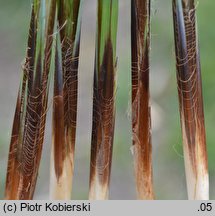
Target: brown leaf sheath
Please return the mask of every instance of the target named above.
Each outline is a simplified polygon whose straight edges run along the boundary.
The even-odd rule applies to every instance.
[[[90,176],[90,199],[107,199],[108,197],[109,183],[111,167],[112,153],[112,149],[114,133],[115,113],[115,96],[114,87],[115,83],[114,66],[112,59],[112,47],[110,39],[106,44],[103,61],[102,68],[100,68],[102,74],[97,84],[94,82],[93,116],[92,140],[91,153]],[[107,74],[107,71],[114,71],[111,73]]]
[[[10,190],[6,184],[6,199],[32,199],[34,193],[38,171],[42,150],[42,146],[44,134],[48,92],[48,76],[50,64],[53,28],[55,18],[56,2],[55,0],[51,0],[50,7],[50,12],[46,28],[47,29],[45,47],[43,66],[42,63],[42,57],[41,53],[42,51],[41,46],[39,52],[36,48],[37,39],[39,6],[38,6],[37,14],[35,14],[33,5],[32,12],[30,29],[29,33],[28,46],[26,61],[24,68],[24,73],[21,97],[21,110],[18,106],[14,124],[18,124],[13,128],[19,127],[19,131],[18,129],[13,130],[12,139],[12,143],[14,143],[13,139],[14,135],[18,131],[18,140],[17,144],[11,144],[16,145],[15,148],[16,154],[14,154],[15,162],[13,162],[15,169],[13,169],[13,173],[9,172],[7,179],[11,179],[10,175],[16,177],[15,183],[12,182],[13,186]],[[35,57],[37,52],[37,58]],[[10,183],[10,180],[6,181]],[[10,155],[9,160],[10,162]]]
[[[62,95],[63,97],[63,111],[60,109],[58,115],[63,118],[63,134],[61,130],[63,136],[61,142],[54,142],[54,158],[52,158],[55,162],[54,168],[55,170],[55,175],[56,176],[52,175],[51,180],[51,197],[54,199],[71,199],[72,184],[74,165],[74,156],[76,133],[77,104],[78,86],[78,70],[79,58],[80,36],[80,28],[81,4],[81,0],[74,0],[72,5],[66,1],[59,1],[58,8],[58,19],[59,27],[62,28],[60,31],[61,51],[58,55],[58,62],[61,62],[63,83],[62,87],[63,89]],[[72,7],[68,9],[68,5]]]
[[[20,178],[21,166],[21,153],[22,147],[23,129],[23,125],[25,116],[24,109],[26,101],[25,100],[26,89],[27,83],[29,91],[31,88],[31,83],[26,81],[31,77],[32,79],[32,72],[34,63],[35,53],[35,47],[37,32],[36,33],[37,25],[37,13],[35,16],[34,6],[32,6],[31,18],[29,30],[28,46],[25,63],[23,67],[23,79],[19,91],[17,101],[15,114],[13,124],[9,154],[8,161],[7,175],[5,191],[5,199],[18,199],[18,191]]]
[[[53,37],[53,33],[55,20],[56,8],[56,0],[52,0],[50,1],[48,18],[47,20],[46,27],[45,44],[44,57],[43,61],[40,62],[43,63],[41,70],[42,68],[42,77],[37,76],[41,81],[40,85],[40,89],[35,89],[36,92],[38,92],[37,96],[34,98],[38,98],[39,101],[32,112],[33,115],[33,111],[37,117],[38,115],[37,129],[33,128],[36,130],[35,143],[34,142],[35,148],[35,154],[31,156],[33,156],[34,163],[32,169],[33,169],[32,176],[29,178],[24,179],[26,184],[24,188],[29,187],[29,191],[27,195],[28,199],[32,199],[33,197],[34,191],[35,189],[38,172],[41,157],[42,151],[42,147],[44,138],[46,118],[47,108],[48,97],[49,85],[49,75],[51,60],[52,49]],[[40,66],[38,66],[39,70]]]
[[[175,42],[178,90],[180,108],[181,124],[182,129],[184,153],[186,176],[187,180],[188,198],[191,199],[203,200],[209,198],[208,166],[206,147],[206,142],[204,120],[203,101],[202,92],[201,75],[199,55],[198,42],[196,31],[195,8],[194,1],[183,0],[173,0],[173,12],[174,24]]]
[[[108,35],[104,45],[104,49],[101,61],[100,59],[101,45],[101,31],[102,15],[103,11],[101,6],[103,2],[98,2],[97,36],[96,53],[94,76],[93,106],[93,120],[92,127],[91,150],[90,177],[90,184],[89,199],[108,199],[111,168],[112,154],[112,149],[114,136],[115,114],[115,72],[116,68],[115,61],[115,53],[113,41],[114,39],[110,37],[111,33],[111,22],[114,22],[118,20],[112,20],[111,15],[109,20],[106,20],[108,25],[104,27],[105,29],[109,25]],[[109,9],[112,10],[112,4]],[[117,4],[116,0],[114,3]]]
[[[63,89],[63,74],[62,70],[63,70],[60,53],[58,49],[60,45],[58,45],[59,41],[57,39],[56,43],[55,64],[54,88],[53,113],[53,126],[52,139],[53,139],[51,163],[51,169],[55,169],[51,173],[51,182],[50,186],[51,192],[51,199],[64,199],[69,198],[67,194],[71,192],[67,181],[67,185],[65,181],[67,179],[69,174],[65,168],[66,146],[65,146],[64,123],[64,112]],[[69,181],[69,186],[71,183]]]
[[[152,176],[152,156],[151,133],[151,117],[149,99],[150,99],[149,88],[149,60],[150,38],[150,0],[131,0],[131,37],[132,59],[132,121],[133,143],[133,148],[134,164],[136,183],[137,195],[138,199],[154,199],[153,185]]]

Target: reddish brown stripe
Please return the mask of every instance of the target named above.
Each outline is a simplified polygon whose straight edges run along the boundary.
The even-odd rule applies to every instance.
[[[54,88],[53,112],[53,133],[54,153],[54,161],[55,173],[58,181],[63,171],[63,165],[65,157],[66,151],[65,147],[64,126],[64,112],[63,91],[63,79],[62,66],[60,62],[61,55],[60,57],[58,51],[58,45],[56,41],[55,67],[55,71]]]

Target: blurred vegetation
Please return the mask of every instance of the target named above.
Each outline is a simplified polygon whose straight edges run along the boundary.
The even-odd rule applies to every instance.
[[[156,199],[187,199],[181,133],[178,106],[174,52],[174,45],[171,0],[152,0],[152,36],[151,59],[151,71],[150,84],[152,100],[153,152],[154,178]],[[1,67],[0,80],[0,96],[1,100],[0,111],[0,173],[0,199],[3,198],[8,149],[10,137],[13,116],[21,69],[20,65],[25,55],[27,32],[30,13],[30,0],[21,0],[17,1],[11,0],[0,0],[0,63]],[[130,24],[130,5],[129,0],[119,0],[120,5],[119,10],[119,18],[117,46],[118,58],[118,80],[116,125],[112,169],[110,199],[135,199],[135,190],[133,172],[132,156],[130,151],[131,143],[130,108]],[[215,200],[215,191],[214,187],[215,177],[215,151],[214,138],[215,106],[214,97],[215,87],[214,83],[215,77],[214,73],[215,61],[215,56],[214,52],[215,44],[215,29],[212,24],[215,19],[215,1],[208,0],[198,1],[197,7],[198,27],[201,60],[205,116],[210,177],[210,198]],[[89,166],[90,131],[81,130],[79,134],[80,138],[77,144],[77,153],[75,167],[76,171],[73,199],[87,199]],[[39,181],[42,188],[38,188],[38,194],[43,193],[44,187],[46,192],[48,191],[48,177],[49,171],[47,172],[49,161],[44,161],[41,166]],[[95,0],[85,1],[84,13],[92,13],[91,8],[95,7]],[[83,71],[81,76],[87,82],[92,82],[93,67],[88,71]],[[94,43],[89,43],[87,47],[83,47],[87,54],[94,55]],[[91,110],[90,105],[85,110],[90,120]],[[35,196],[37,198],[48,198],[47,194]],[[88,21],[89,16],[83,15],[83,23]],[[86,91],[92,91],[82,86],[82,95]],[[50,158],[45,155],[50,153],[44,151],[43,160]],[[80,64],[87,64],[87,59],[80,60]],[[85,97],[81,102],[80,106],[85,106]],[[85,33],[92,35],[90,27]],[[80,125],[84,126],[86,120],[81,120],[84,122]],[[80,153],[85,150],[84,154]]]

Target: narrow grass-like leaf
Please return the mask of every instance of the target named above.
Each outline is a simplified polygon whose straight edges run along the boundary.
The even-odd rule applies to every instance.
[[[116,64],[116,39],[117,31],[118,9],[118,0],[112,0],[108,1],[104,0],[98,0],[97,28],[96,51],[94,77],[93,108],[93,119],[92,130],[91,151],[90,176],[90,186],[89,199],[108,199],[111,167],[112,155],[112,148],[114,136],[115,112],[115,100],[116,86],[115,82]]]
[[[137,194],[138,199],[153,199],[154,197],[152,178],[152,156],[151,133],[151,117],[149,99],[150,101],[149,86],[149,62],[150,40],[150,0],[131,0],[131,38],[132,60],[132,121],[133,143],[133,149],[134,163],[136,183]]]
[[[173,0],[173,13],[174,23],[175,43],[177,74],[178,90],[180,109],[181,123],[183,139],[183,143],[185,166],[187,183],[188,199],[206,200],[209,198],[208,166],[206,147],[203,104],[202,91],[201,76],[199,55],[198,40],[196,29],[196,21],[194,0]]]
[[[34,193],[38,172],[42,149],[44,134],[47,105],[48,89],[48,82],[51,54],[53,27],[55,18],[56,2],[55,0],[51,0],[45,4],[45,1],[35,0],[32,9],[31,21],[29,34],[27,54],[26,61],[23,69],[24,73],[22,84],[20,88],[20,92],[18,97],[11,142],[8,165],[8,172],[7,177],[5,199],[32,199]],[[48,20],[44,22],[44,11],[46,6],[48,6],[49,10]],[[46,24],[46,35],[44,32],[44,23]]]
[[[60,35],[57,41],[55,64],[55,82],[53,120],[53,143],[52,160],[51,189],[51,198],[56,199],[70,199],[71,195],[74,164],[74,155],[76,132],[77,105],[78,85],[78,74],[79,52],[80,43],[81,23],[81,10],[82,0],[64,0],[62,1],[58,1],[58,23],[60,31]],[[61,47],[58,46],[61,42]]]

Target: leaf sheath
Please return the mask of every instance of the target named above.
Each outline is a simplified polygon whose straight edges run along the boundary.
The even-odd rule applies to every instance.
[[[55,17],[56,0],[51,0],[48,5],[49,9],[48,21],[46,23],[47,27],[46,36],[41,25],[42,9],[40,8],[44,7],[44,1],[35,0],[32,8],[31,21],[29,33],[26,61],[23,68],[23,79],[17,101],[17,104],[13,126],[12,136],[8,164],[8,169],[5,196],[6,199],[32,199],[34,193],[38,172],[42,150],[42,147],[44,135],[46,114],[48,95],[48,88],[49,70],[51,58],[51,53],[53,28]],[[45,39],[44,55],[42,51],[43,45],[42,41]]]
[[[201,78],[200,61],[199,57],[198,40],[196,30],[196,25],[195,6],[193,0],[173,0],[173,14],[174,22],[175,44],[176,61],[177,71],[177,79],[179,100],[182,132],[186,177],[187,181],[188,199],[206,200],[209,198],[208,166],[206,144],[204,118],[203,103]]]
[[[118,8],[118,0],[113,0],[107,1],[103,0],[99,0],[98,3],[97,26],[96,53],[95,61],[94,78],[93,105],[93,122],[92,127],[91,150],[90,175],[90,186],[89,199],[108,199],[110,177],[112,156],[112,150],[114,134],[115,114],[115,96],[116,86],[115,81],[116,65],[116,43]]]
[[[71,199],[72,184],[74,165],[74,157],[76,133],[77,104],[78,90],[78,74],[79,54],[81,27],[81,16],[82,0],[64,0],[62,1],[58,1],[58,24],[60,31],[59,38],[57,39],[55,65],[55,82],[53,116],[53,140],[51,165],[52,169],[50,189],[52,199]]]
[[[149,86],[149,62],[150,40],[150,0],[131,0],[131,37],[132,59],[132,121],[133,143],[133,150],[134,164],[136,183],[137,195],[138,199],[153,199],[154,197],[152,175],[152,155],[151,132],[151,117],[149,99],[150,101]]]

